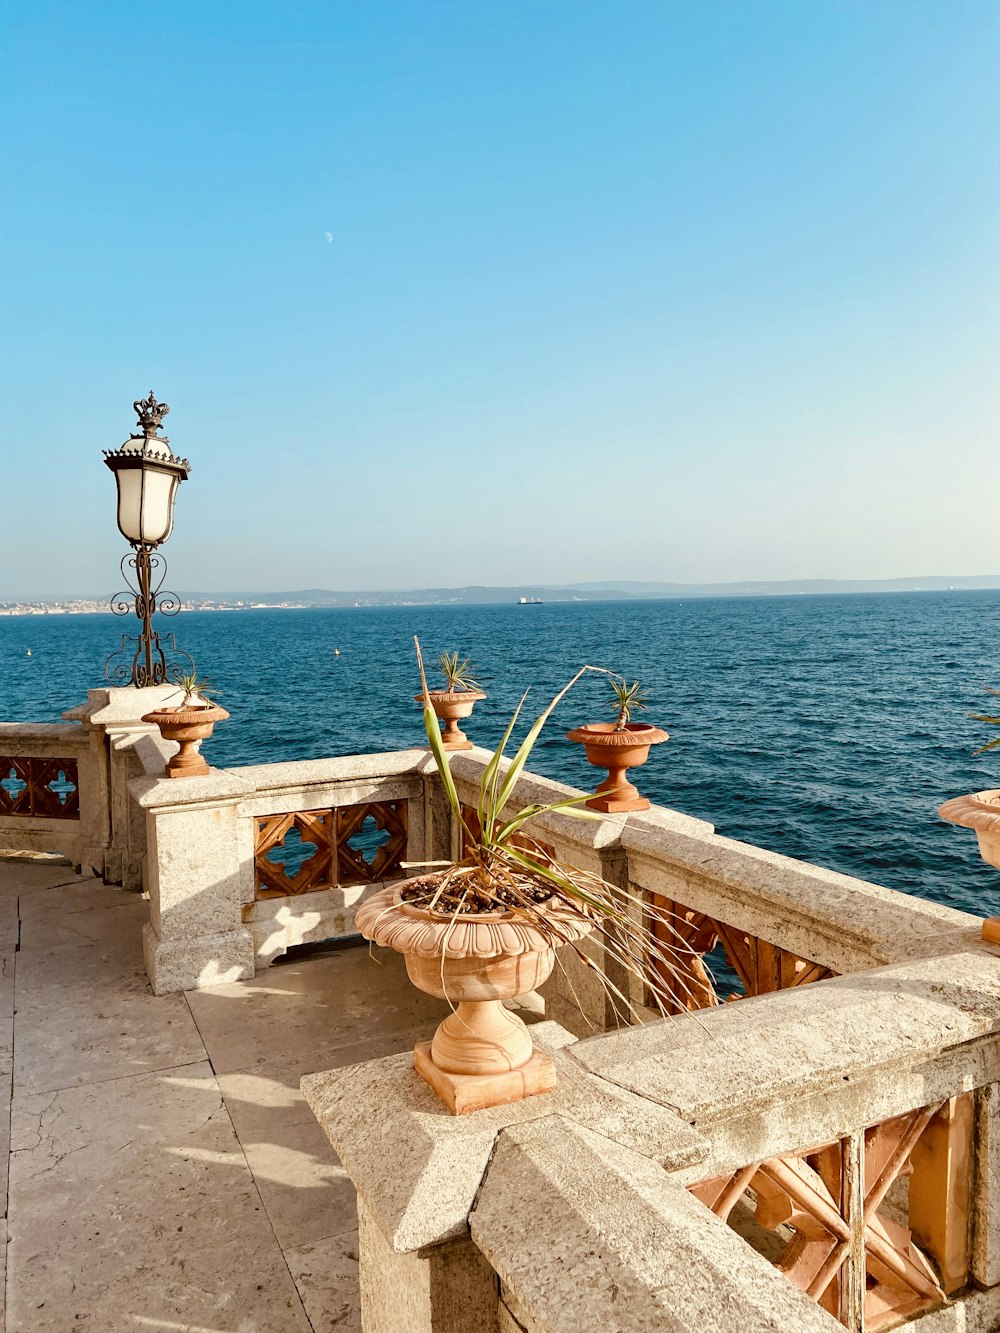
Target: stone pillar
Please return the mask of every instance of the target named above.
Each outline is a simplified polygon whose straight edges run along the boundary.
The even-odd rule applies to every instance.
[[[466,1333],[499,1333],[499,1286],[496,1274],[471,1240],[464,1238],[415,1253],[396,1253],[360,1196],[358,1200],[361,1305],[363,1333]]]
[[[253,899],[253,835],[251,821],[240,817],[236,808],[250,789],[250,783],[222,770],[205,776],[182,779],[143,779],[131,785],[136,808],[145,816],[148,847],[145,878],[150,900],[150,917],[143,934],[146,968],[155,994],[165,994],[254,977],[254,953],[252,933],[243,922],[243,905]]]
[[[175,684],[139,689],[133,687],[89,690],[87,702],[61,714],[66,721],[78,721],[90,733],[97,783],[83,835],[91,867],[107,882],[138,890],[142,885],[142,866],[146,848],[144,818],[129,800],[128,782],[149,772],[169,750],[155,726],[141,722],[142,715],[162,705],[177,702],[178,690]]]
[[[993,1083],[980,1088],[975,1092],[975,1161],[971,1210],[972,1230],[971,1265],[973,1278],[982,1286],[991,1287],[1000,1284],[1000,1085]]]
[[[656,1176],[705,1158],[709,1144],[667,1108],[641,1101],[602,1079],[587,1074],[566,1048],[574,1045],[570,1033],[551,1021],[532,1025],[533,1045],[553,1060],[558,1080],[555,1092],[458,1116],[449,1115],[430,1087],[414,1070],[410,1052],[303,1077],[302,1091],[358,1192],[360,1277],[363,1333],[510,1333],[516,1326],[501,1308],[497,1270],[470,1235],[469,1216],[491,1164],[497,1137],[507,1126],[527,1120],[550,1124],[562,1114],[592,1129],[601,1142],[638,1140],[656,1154]],[[545,1253],[547,1236],[524,1234],[522,1242]]]

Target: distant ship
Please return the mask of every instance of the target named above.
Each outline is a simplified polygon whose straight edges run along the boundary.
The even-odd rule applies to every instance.
[[[519,605],[531,605],[542,604],[542,599],[539,597],[532,597],[520,596],[518,602]]]

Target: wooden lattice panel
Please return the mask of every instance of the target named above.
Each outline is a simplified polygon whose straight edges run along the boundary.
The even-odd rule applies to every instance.
[[[0,816],[14,816],[53,819],[78,820],[80,816],[79,785],[77,762],[75,758],[0,757]]]
[[[380,881],[391,875],[399,877],[402,873],[400,863],[406,852],[408,835],[407,818],[408,803],[404,800],[369,803],[337,809],[337,850],[341,884],[371,883]],[[363,834],[363,827],[368,820],[373,820],[376,831],[387,835],[376,850],[373,861],[369,862],[353,843]]]
[[[256,898],[267,898],[293,896],[333,886],[335,861],[335,812],[329,809],[318,811],[299,811],[258,818],[255,850]],[[287,873],[279,849],[284,849],[286,839],[294,833],[293,843],[314,845],[315,849],[308,857],[296,856],[296,871],[292,874]]]
[[[653,921],[653,933],[664,948],[681,944],[690,946],[690,955],[679,949],[672,955],[674,964],[683,974],[680,979],[670,975],[659,975],[659,982],[673,1001],[667,1012],[677,1013],[717,1003],[703,958],[720,943],[747,996],[768,993],[836,976],[831,969],[673,901],[653,895],[652,902],[665,919]]]
[[[255,895],[257,899],[296,896],[337,886],[373,883],[402,876],[401,860],[406,854],[408,833],[406,800],[394,800],[309,811],[296,811],[257,818],[255,845]],[[366,841],[372,856],[366,856]]]
[[[967,1284],[969,1273],[969,1204],[972,1122],[971,1097],[967,1094],[941,1104],[924,1107],[868,1128],[858,1142],[847,1138],[808,1151],[752,1163],[728,1175],[709,1179],[688,1188],[718,1216],[727,1221],[740,1201],[752,1215],[752,1227],[744,1220],[739,1229],[756,1248],[781,1251],[773,1263],[800,1289],[853,1329],[863,1329],[876,1330],[945,1303],[946,1297]],[[855,1180],[851,1174],[851,1147],[860,1147],[861,1170]],[[772,1238],[766,1246],[759,1239],[764,1232]],[[860,1207],[850,1205],[860,1193]]]

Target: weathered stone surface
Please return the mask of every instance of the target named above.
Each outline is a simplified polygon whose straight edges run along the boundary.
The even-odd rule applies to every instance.
[[[253,1072],[220,1074],[218,1080],[227,1108],[279,1244],[286,1250],[309,1245],[327,1238],[356,1230],[355,1190],[298,1088],[299,1068],[287,1066],[280,1077]]]
[[[244,921],[252,932],[257,970],[265,968],[277,957],[296,945],[356,935],[355,910],[365,899],[384,887],[381,883],[330,888],[292,897],[260,900],[244,907]]]
[[[153,997],[140,958],[140,931],[146,905],[135,895],[109,912],[101,912],[105,925],[92,944],[71,932],[51,947],[45,947],[43,932],[34,933],[16,958],[17,1034],[14,1074],[20,1091],[45,1092],[82,1083],[165,1069],[204,1058],[204,1048],[183,996]]]
[[[266,791],[291,786],[313,786],[328,783],[339,783],[433,771],[433,759],[425,747],[403,750],[246,766],[235,770],[257,791]]]
[[[419,1254],[395,1252],[365,1204],[359,1199],[359,1238],[361,1299],[364,1333],[481,1333],[498,1333],[498,1288],[494,1272],[478,1250],[465,1236]]]
[[[411,1251],[461,1235],[498,1132],[505,1126],[559,1113],[630,1144],[674,1168],[691,1164],[707,1152],[708,1145],[670,1113],[590,1077],[562,1050],[573,1038],[552,1022],[532,1026],[535,1046],[553,1056],[560,1082],[555,1092],[461,1116],[452,1116],[413,1069],[410,1054],[308,1077],[301,1083],[306,1097],[359,1192],[396,1252]]]
[[[23,892],[19,901],[21,949],[26,952],[92,945],[113,940],[122,942],[135,954],[144,906],[136,893],[105,884],[96,879],[79,877],[68,881],[64,872],[62,881],[43,891]],[[118,908],[126,909],[126,913],[118,923],[113,915]]]
[[[64,1333],[80,1326],[111,1333],[147,1329],[234,1328],[243,1333],[309,1333],[309,1325],[273,1237],[208,1062],[186,1068],[15,1099],[10,1181],[11,1224],[8,1326],[12,1333]]]
[[[842,1327],[654,1163],[607,1138],[554,1116],[503,1131],[469,1222],[473,1240],[500,1276],[505,1303],[525,1329],[554,1333],[597,1333],[711,1329],[713,1333],[833,1333]]]
[[[635,816],[621,833],[621,842],[628,856],[630,877],[636,888],[670,898],[842,973],[969,945],[978,937],[981,919],[938,904],[726,838],[650,826],[646,816]]]
[[[996,1333],[1000,1326],[1000,1290],[995,1289],[990,1291],[974,1292],[954,1304],[924,1315],[896,1326],[895,1333],[911,1330],[915,1333]]]
[[[252,978],[255,972],[252,935],[248,929],[238,928],[228,932],[161,940],[151,922],[147,922],[143,928],[142,941],[145,970],[154,994],[164,996],[202,988],[210,988]]]
[[[501,1300],[498,1311],[499,1317],[498,1333],[527,1333],[523,1325],[516,1320],[505,1303]]]
[[[993,1083],[979,1089],[975,1099],[975,1138],[977,1145],[972,1197],[972,1239],[971,1256],[973,1277],[984,1286],[1000,1285],[1000,1085]]]
[[[358,1235],[356,1228],[342,1234],[285,1250],[285,1258],[314,1333],[336,1330],[340,1333],[361,1333],[361,1305],[358,1266]]]
[[[274,1030],[281,1030],[281,1063],[299,1062],[301,1070],[319,1070],[339,1063],[337,1052],[348,1045],[359,1049],[358,1059],[369,1059],[372,1040],[392,1039],[392,1034],[401,1034],[398,1049],[406,1049],[422,1037],[428,1037],[448,1011],[446,1003],[423,994],[409,983],[401,957],[390,950],[376,950],[374,959],[364,947],[349,947],[312,962],[277,965],[248,982],[192,992],[186,997],[217,1072],[254,1069],[269,1065],[275,1059]],[[377,1022],[373,1021],[372,995],[380,996]]]
[[[676,1111],[686,1122],[700,1124],[794,1097],[801,1098],[877,1069],[883,1074],[918,1064],[951,1046],[1000,1030],[1000,959],[983,950],[946,955],[823,982],[586,1040],[572,1052],[584,1067],[617,1084]]]
[[[34,896],[62,884],[95,883],[91,877],[77,874],[71,861],[62,855],[12,851],[0,851],[0,898],[16,903],[18,895]]]

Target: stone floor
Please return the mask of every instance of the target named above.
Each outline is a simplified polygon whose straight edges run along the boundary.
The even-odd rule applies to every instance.
[[[411,988],[396,954],[350,946],[275,965],[253,981],[156,999],[149,989],[142,962],[141,931],[148,905],[139,897],[72,874],[72,866],[53,858],[0,858],[0,1068],[8,1090],[9,1116],[0,1114],[0,1168],[6,1181],[5,1328],[6,1333],[132,1333],[300,1333],[360,1329],[354,1191],[298,1091],[301,1075],[401,1051],[431,1032],[445,1007]]]

